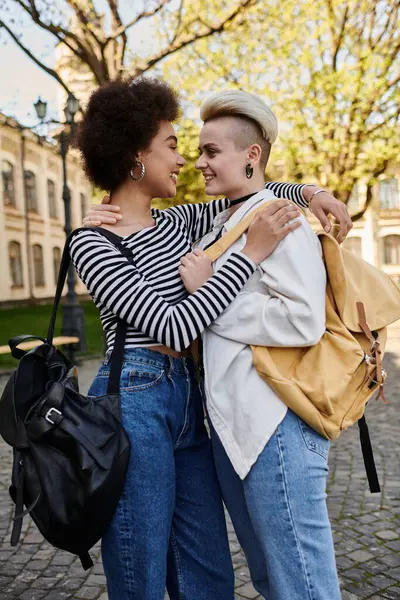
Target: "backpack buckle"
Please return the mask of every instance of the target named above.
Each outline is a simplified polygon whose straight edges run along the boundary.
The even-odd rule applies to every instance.
[[[47,412],[45,416],[45,418],[50,424],[54,425],[55,423],[55,421],[54,421],[50,418],[53,413],[57,413],[56,414],[61,416],[62,415],[61,411],[60,411],[54,407],[51,407]]]

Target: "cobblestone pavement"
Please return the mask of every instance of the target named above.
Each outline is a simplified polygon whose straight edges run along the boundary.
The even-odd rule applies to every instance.
[[[389,375],[387,394],[390,401],[389,406],[371,401],[367,411],[369,426],[383,493],[371,495],[368,488],[358,438],[358,427],[343,433],[331,448],[328,496],[328,506],[333,528],[337,558],[343,593],[343,600],[370,599],[400,599],[400,329],[392,329],[385,360]],[[9,542],[12,508],[7,491],[11,468],[11,451],[4,443],[0,441],[0,600],[107,600],[104,577],[98,546],[92,554],[96,565],[85,573],[76,559],[63,551],[56,551],[45,542],[29,519],[25,519],[23,531],[23,544],[17,549],[10,548]],[[235,567],[237,600],[261,599],[251,584],[246,562],[231,525],[228,519],[232,558]],[[98,361],[87,361],[81,371],[81,388],[86,389],[96,370]],[[5,381],[0,378],[0,392]]]

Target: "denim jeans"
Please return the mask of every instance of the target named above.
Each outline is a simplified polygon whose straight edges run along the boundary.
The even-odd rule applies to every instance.
[[[341,596],[336,568],[333,541],[326,503],[326,485],[329,442],[314,431],[292,412],[288,410],[287,414],[265,447],[245,479],[241,480],[234,470],[215,431],[211,434],[217,471],[224,499],[240,543],[246,555],[254,587],[266,600],[340,600]]]
[[[102,541],[102,555],[108,590],[109,600],[163,600],[166,584],[171,600],[234,600],[234,579],[220,489],[214,467],[211,444],[205,427],[202,400],[195,378],[192,359],[177,359],[144,348],[126,349],[121,377],[121,407],[123,424],[131,441],[131,454],[124,490],[113,519]],[[106,393],[109,367],[106,362],[101,367],[88,393],[95,397]]]

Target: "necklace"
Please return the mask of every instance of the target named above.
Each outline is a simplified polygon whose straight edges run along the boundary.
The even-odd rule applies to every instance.
[[[254,193],[250,193],[252,194],[247,195],[232,201],[230,201],[230,206],[233,206],[241,203],[246,201],[250,198],[256,194]]]

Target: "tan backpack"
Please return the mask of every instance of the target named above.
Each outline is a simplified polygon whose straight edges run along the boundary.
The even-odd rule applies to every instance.
[[[319,231],[318,236],[320,241],[327,274],[326,301],[326,330],[319,343],[310,347],[274,347],[252,346],[253,361],[258,373],[290,409],[321,435],[332,440],[337,438],[341,431],[358,421],[360,427],[361,443],[371,491],[379,491],[367,426],[363,415],[366,403],[377,390],[384,400],[383,389],[386,374],[381,365],[387,338],[387,326],[400,318],[400,291],[388,275],[339,245],[332,235]],[[275,201],[265,203],[245,218],[206,251],[213,262],[245,232],[256,214]]]

